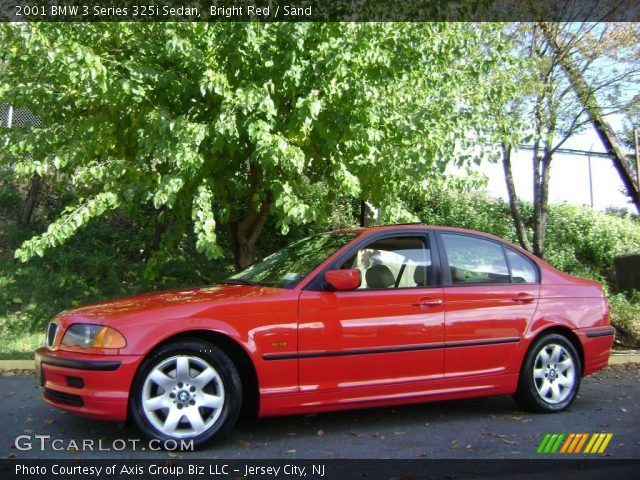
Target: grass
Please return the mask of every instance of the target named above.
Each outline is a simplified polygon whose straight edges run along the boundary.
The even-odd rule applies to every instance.
[[[0,360],[30,360],[34,358],[33,351],[44,344],[44,331],[39,333],[29,333],[22,335],[12,335],[5,341],[4,339],[0,351]]]

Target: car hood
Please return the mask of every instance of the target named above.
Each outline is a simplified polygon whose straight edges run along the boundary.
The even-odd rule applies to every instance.
[[[151,315],[157,320],[184,318],[215,315],[238,314],[246,312],[277,311],[283,303],[281,298],[295,296],[294,292],[288,289],[242,285],[215,285],[207,287],[188,288],[141,294],[92,303],[61,313],[58,317],[63,320],[71,319],[76,320],[80,319],[97,320],[101,323]]]

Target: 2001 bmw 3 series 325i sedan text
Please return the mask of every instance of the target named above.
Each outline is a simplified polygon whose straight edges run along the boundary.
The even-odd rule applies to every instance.
[[[83,416],[114,421],[132,420],[148,438],[191,439],[196,446],[228,432],[242,410],[265,416],[434,401],[494,394],[512,394],[523,407],[539,412],[556,412],[567,408],[577,396],[581,378],[606,366],[614,337],[603,292],[596,282],[567,275],[512,244],[486,234],[461,229],[415,225],[398,225],[329,232],[303,239],[214,286],[153,293],[92,304],[59,314],[48,326],[45,346],[36,351],[36,365],[46,402]]]

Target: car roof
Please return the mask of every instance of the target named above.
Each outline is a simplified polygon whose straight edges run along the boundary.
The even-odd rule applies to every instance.
[[[526,256],[537,264],[541,264],[541,259],[512,242],[511,241],[489,233],[460,227],[437,225],[433,225],[418,223],[405,223],[401,224],[391,224],[367,227],[358,227],[335,230],[328,233],[353,233],[359,235],[370,235],[376,232],[396,232],[404,230],[410,231],[423,230],[434,230],[448,232],[454,232],[473,235],[496,241],[511,248],[515,249]]]
[[[367,227],[358,227],[341,229],[335,230],[329,233],[356,233],[360,234],[365,233],[371,233],[379,231],[394,231],[423,229],[428,230],[450,231],[478,235],[483,236],[503,242],[508,241],[504,239],[488,233],[464,228],[451,226],[433,225],[418,223],[405,223],[401,224],[391,224]]]
[[[354,233],[360,235],[364,234],[369,235],[378,232],[382,232],[386,231],[390,232],[406,230],[410,231],[421,230],[432,230],[463,233],[482,237],[500,242],[518,250],[537,263],[539,259],[532,254],[509,240],[500,237],[489,233],[460,227],[437,225],[433,225],[418,223],[404,223],[402,224],[391,224],[367,227],[358,227],[335,230],[328,233]]]

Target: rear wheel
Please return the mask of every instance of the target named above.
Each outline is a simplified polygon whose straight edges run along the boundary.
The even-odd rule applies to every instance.
[[[147,437],[161,440],[176,439],[193,440],[194,447],[200,445],[228,432],[238,418],[242,401],[242,387],[238,372],[231,360],[223,351],[210,344],[196,340],[185,340],[165,345],[144,361],[135,379],[130,406],[130,413],[135,423]]]
[[[517,393],[513,396],[519,404],[529,410],[549,413],[564,410],[573,402],[578,393],[582,371],[579,355],[571,342],[564,336],[557,334],[550,334],[542,337],[535,342],[527,354],[520,375]]]

